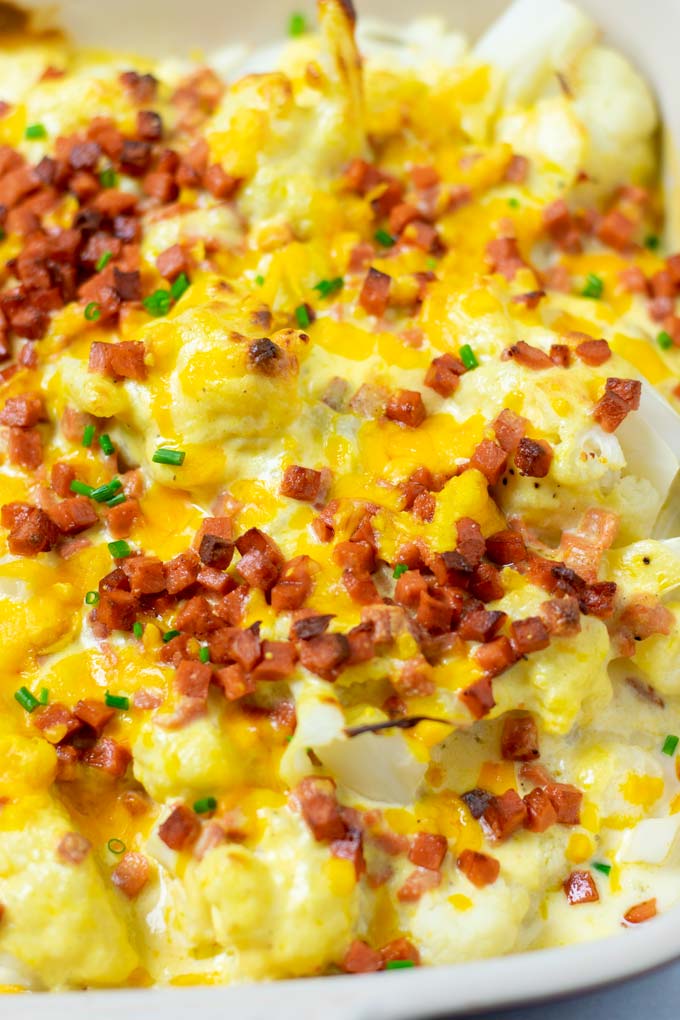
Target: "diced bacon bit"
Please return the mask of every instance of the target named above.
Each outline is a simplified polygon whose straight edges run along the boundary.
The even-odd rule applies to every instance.
[[[283,680],[293,673],[297,656],[295,647],[291,642],[283,641],[263,641],[262,646],[262,658],[252,672],[252,676],[255,681],[269,681],[273,682]]]
[[[413,428],[419,427],[425,420],[427,414],[420,392],[411,390],[401,389],[389,397],[385,413],[388,419],[399,422]]]
[[[55,701],[52,705],[38,707],[33,714],[32,721],[35,726],[49,742],[56,745],[65,740],[81,728],[80,720],[64,705]]]
[[[513,648],[518,657],[524,656],[548,647],[550,642],[550,633],[546,625],[539,615],[512,622],[510,626],[510,641]]]
[[[72,831],[66,833],[62,838],[57,846],[56,852],[61,861],[67,864],[78,865],[82,863],[86,858],[91,848],[91,844],[89,840],[79,832]]]
[[[471,594],[483,602],[495,601],[503,596],[504,590],[498,569],[490,563],[483,562],[474,570],[470,579],[469,588]]]
[[[621,614],[620,623],[631,630],[636,641],[643,640],[655,634],[669,635],[675,623],[674,615],[654,595],[639,594],[630,599]]]
[[[643,271],[638,266],[630,265],[620,272],[618,278],[622,289],[630,293],[636,293],[648,295],[649,291],[647,279]]]
[[[532,761],[540,756],[537,727],[534,719],[530,716],[505,717],[501,737],[501,752],[503,759],[515,761]]]
[[[99,700],[90,698],[78,701],[74,709],[74,715],[93,730],[98,738],[101,735],[108,722],[116,715],[116,710],[109,707]]]
[[[499,611],[491,611],[473,605],[464,609],[458,626],[458,634],[463,640],[487,643],[494,638],[507,618],[507,614]]]
[[[168,593],[172,595],[177,594],[185,590],[195,583],[198,575],[200,565],[198,556],[192,550],[179,554],[172,560],[164,564],[165,585]]]
[[[465,804],[473,818],[478,820],[483,814],[487,807],[493,799],[493,794],[486,790],[477,787],[461,794],[461,798]]]
[[[184,804],[177,804],[158,828],[158,836],[170,849],[178,851],[184,850],[191,846],[199,836],[201,827],[200,822],[194,812]]]
[[[381,597],[372,578],[367,574],[358,574],[351,570],[344,570],[342,577],[342,583],[353,601],[361,605],[367,605],[372,603],[381,601]]]
[[[376,418],[384,413],[389,396],[388,391],[381,387],[363,383],[349,401],[350,409],[356,414],[368,418]]]
[[[389,232],[394,236],[400,235],[406,226],[418,218],[419,213],[417,208],[408,202],[400,202],[392,207],[389,213],[388,220],[388,224]]]
[[[553,777],[543,765],[535,762],[525,762],[520,765],[519,770],[519,775],[522,782],[528,783],[537,786],[544,786],[554,781]]]
[[[485,676],[475,682],[459,693],[459,698],[466,706],[475,719],[481,719],[491,711],[495,704],[493,693],[491,677]],[[490,647],[485,645],[482,648]]]
[[[9,430],[8,453],[10,462],[32,472],[39,467],[43,460],[42,439],[37,429],[24,429],[11,426]]]
[[[411,873],[403,884],[397,891],[396,895],[399,902],[416,902],[427,892],[432,890],[440,885],[442,876],[440,871],[419,868]]]
[[[120,341],[116,343],[94,342],[90,348],[89,363],[89,371],[107,375],[115,381],[125,378],[142,381],[146,378],[146,367],[144,363],[145,349],[144,343],[140,341]]]
[[[596,616],[602,619],[606,619],[613,616],[617,591],[617,585],[613,582],[596,582],[588,585],[579,595],[579,606],[583,614]]]
[[[505,452],[510,454],[514,453],[520,440],[527,432],[528,420],[505,407],[491,424],[495,432],[497,442]]]
[[[589,871],[574,870],[568,877],[563,884],[564,891],[569,903],[573,905],[594,902],[599,900],[599,894],[592,875]]]
[[[519,532],[504,530],[488,537],[486,541],[486,552],[489,559],[494,563],[504,565],[521,562],[526,558],[527,552],[524,540]]]
[[[549,352],[551,361],[558,367],[568,368],[571,362],[571,352],[569,346],[562,344],[552,344]]]
[[[546,291],[539,289],[511,296],[511,301],[516,304],[520,304],[531,310],[535,309],[539,304],[542,299],[546,296]]]
[[[114,590],[101,593],[96,610],[96,621],[109,630],[132,631],[136,617],[138,602],[134,595],[130,592],[122,590]]]
[[[191,660],[182,660],[176,668],[175,679],[175,686],[180,695],[203,700],[207,699],[209,687],[213,671],[209,665]]]
[[[457,539],[456,550],[472,568],[479,566],[486,549],[486,543],[478,523],[473,518],[463,517],[456,522],[456,533]]]
[[[607,213],[600,221],[596,233],[602,243],[618,251],[623,251],[631,245],[636,228],[636,224],[619,210],[615,208]]]
[[[415,188],[419,190],[425,190],[437,186],[440,182],[440,177],[435,167],[428,165],[412,166],[409,172]]]
[[[446,633],[451,629],[453,614],[453,608],[449,602],[438,594],[434,594],[424,591],[419,595],[418,608],[416,616],[417,623],[431,633]]]
[[[656,898],[652,898],[634,905],[624,914],[623,921],[623,925],[634,925],[648,921],[658,914]]]
[[[345,183],[348,188],[364,196],[382,183],[388,181],[389,177],[373,165],[360,158],[354,158],[346,170],[344,176]]]
[[[314,837],[319,842],[330,841],[344,838],[347,830],[335,792],[335,784],[329,779],[308,776],[299,783],[293,792],[293,797]]]
[[[322,476],[320,471],[295,465],[291,465],[285,470],[280,489],[281,495],[301,501],[314,502],[317,498],[320,491]]]
[[[343,959],[342,966],[347,973],[373,973],[383,969],[384,963],[381,953],[373,949],[366,943],[357,939],[352,942]]]
[[[376,559],[374,547],[366,541],[349,541],[336,543],[333,552],[333,561],[344,568],[352,570],[358,573],[363,572],[372,573],[376,567]]]
[[[491,273],[500,273],[509,281],[513,280],[518,270],[527,266],[520,253],[516,239],[511,237],[499,237],[491,240],[486,247],[486,257]]]
[[[552,462],[553,454],[550,444],[544,440],[535,440],[524,437],[519,441],[514,458],[516,467],[521,475],[540,478],[545,477],[548,473]]]
[[[112,872],[111,877],[114,884],[122,893],[130,899],[136,898],[149,880],[150,870],[148,859],[140,853],[133,851],[127,851]]]
[[[509,182],[521,184],[525,182],[529,171],[529,160],[525,156],[517,154],[513,154],[507,167],[504,174],[504,179]]]
[[[345,837],[331,841],[330,849],[331,853],[334,857],[350,861],[353,865],[357,879],[366,872],[366,865],[363,853],[363,834],[361,829],[349,825]]]
[[[490,678],[497,676],[513,665],[516,660],[516,655],[507,637],[501,636],[475,649],[474,657],[478,664],[483,670],[486,676]]]
[[[113,539],[128,538],[135,524],[142,516],[140,504],[135,498],[128,498],[125,502],[106,510],[106,524]]]
[[[113,739],[106,737],[100,737],[94,745],[83,753],[82,761],[87,765],[101,770],[114,777],[123,777],[132,759],[132,755],[128,749]]]
[[[77,534],[98,523],[98,516],[90,500],[82,496],[77,496],[65,499],[51,507],[48,512],[50,518],[63,534],[70,535]]]
[[[525,367],[535,370],[540,370],[554,367],[552,360],[545,352],[536,347],[530,345],[523,341],[519,341],[503,351],[502,360],[513,360]]]
[[[242,666],[238,663],[234,663],[216,671],[214,678],[223,691],[228,700],[236,700],[254,692],[256,683],[251,674],[246,673]]]
[[[358,302],[367,313],[379,317],[383,315],[387,308],[392,277],[370,266],[364,281],[359,297]]]
[[[485,438],[474,450],[468,466],[479,471],[486,477],[489,484],[493,485],[497,484],[507,468],[508,455],[498,444]]]
[[[527,814],[524,826],[530,831],[537,833],[542,833],[557,822],[557,813],[546,791],[538,785],[523,798],[527,810]]]
[[[312,562],[308,556],[295,557],[285,565],[276,584],[272,588],[270,594],[271,605],[275,612],[288,612],[300,609],[311,592],[313,585],[311,573]]]
[[[457,860],[457,866],[471,883],[478,888],[482,888],[495,882],[500,874],[500,862],[495,858],[489,855],[469,849],[463,849]]]
[[[156,266],[161,276],[167,280],[172,281],[178,277],[182,272],[188,272],[190,267],[186,253],[180,244],[175,244],[170,247],[159,254],[156,260]]]
[[[397,675],[392,678],[392,684],[399,695],[406,698],[411,697],[426,697],[434,693],[436,686],[434,681],[429,674],[429,668],[426,660],[421,656],[405,663]]]
[[[408,859],[417,866],[436,871],[440,869],[448,848],[448,842],[445,836],[438,835],[425,832],[419,832],[413,841],[408,854]]]
[[[591,366],[598,366],[606,362],[611,356],[611,350],[607,341],[603,339],[590,339],[579,343],[575,350],[575,354],[585,363]]]
[[[583,793],[571,784],[551,783],[546,786],[545,790],[557,814],[557,820],[560,824],[571,825],[578,825],[580,821],[580,810],[583,797]]]
[[[424,380],[425,385],[432,389],[444,398],[451,396],[457,389],[459,385],[459,377],[467,371],[463,362],[449,352],[432,360]]]
[[[527,807],[514,789],[509,789],[499,796],[494,797],[485,810],[482,816],[482,824],[491,837],[499,842],[508,838],[524,825],[527,815]]]
[[[334,681],[337,677],[349,658],[350,650],[349,642],[346,636],[338,633],[331,633],[312,638],[299,644],[299,655],[300,661],[305,668],[329,681]]]
[[[580,251],[581,247],[578,231],[571,213],[564,199],[557,199],[543,209],[543,221],[546,231],[557,245],[563,250],[574,253]]]
[[[56,462],[51,469],[51,484],[56,494],[63,498],[70,497],[71,493],[70,487],[71,483],[76,477],[76,472],[72,465],[62,462]]]
[[[234,543],[218,535],[207,532],[202,535],[198,552],[200,560],[207,566],[219,571],[227,570],[232,560],[234,551]]]
[[[629,413],[639,408],[641,392],[641,383],[636,380],[627,380],[615,378],[607,378],[605,392],[596,405],[593,412],[593,416],[603,430],[609,433],[613,433]]]
[[[549,631],[553,636],[572,636],[578,633],[581,629],[579,604],[576,598],[568,596],[563,598],[551,600],[542,603],[540,610]]]
[[[165,590],[165,576],[162,561],[156,557],[141,555],[125,559],[122,564],[122,568],[128,578],[133,595],[137,597],[144,595],[156,594]]]
[[[403,937],[400,937],[391,941],[381,948],[380,953],[384,964],[395,960],[412,962],[417,967],[420,963],[420,954],[417,948],[407,939]]]
[[[49,551],[56,543],[59,537],[59,532],[56,526],[45,512],[27,504],[13,503],[2,506],[2,522],[5,527],[9,528],[8,545],[10,551],[13,555],[24,556],[34,556],[42,552]]]
[[[236,546],[242,557],[237,566],[239,573],[248,584],[266,591],[278,580],[284,561],[282,554],[274,541],[257,528],[251,528],[236,540]]]
[[[25,428],[29,428],[46,419],[43,397],[36,393],[26,393],[21,395],[8,398],[0,414],[0,424]]]

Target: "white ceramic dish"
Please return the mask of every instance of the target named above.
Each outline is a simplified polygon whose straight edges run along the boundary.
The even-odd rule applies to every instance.
[[[76,1020],[93,1017],[103,1020],[159,1015],[171,1020],[194,1013],[205,1020],[231,1015],[246,1020],[274,1017],[278,1020],[406,1020],[417,1017],[454,1016],[526,1004],[588,990],[647,972],[680,957],[680,907],[639,928],[602,941],[452,966],[381,974],[302,980],[228,988],[183,988],[143,991],[112,991],[7,997],[2,1000],[3,1016],[36,1020]],[[34,0],[29,6],[43,19],[55,20],[81,41],[145,53],[183,55],[196,48],[211,49],[242,41],[251,46],[276,40],[291,9],[311,8],[309,1],[253,0],[245,16],[243,4],[230,0],[150,0],[116,0],[115,4],[86,0],[60,0],[56,14],[54,2]],[[680,3],[676,0],[579,0],[579,5],[597,21],[608,39],[630,56],[656,88],[667,132],[666,171],[669,237],[680,240],[680,164],[675,154],[680,148],[680,91],[678,87],[677,40],[680,36]],[[441,14],[453,25],[474,37],[507,7],[507,0],[425,0],[416,13],[407,0],[359,0],[361,12],[397,21],[425,13]],[[544,17],[551,0],[528,0],[536,5],[536,19]]]

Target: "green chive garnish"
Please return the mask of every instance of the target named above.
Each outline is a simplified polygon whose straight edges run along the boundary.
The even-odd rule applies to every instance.
[[[83,447],[90,447],[92,443],[95,433],[95,427],[92,423],[84,427],[82,442]]]
[[[129,710],[129,698],[125,696],[112,695],[109,691],[106,691],[104,699],[106,705],[109,707],[125,711]]]
[[[184,451],[165,448],[159,448],[154,453],[152,457],[153,462],[166,465],[181,466],[183,463],[186,455]]]
[[[472,370],[478,367],[479,363],[470,345],[466,344],[459,349],[460,358],[467,370]]]
[[[47,705],[49,701],[49,688],[43,687],[40,692],[39,699],[41,705]]]
[[[170,288],[170,293],[173,300],[177,302],[190,286],[190,281],[186,273],[182,272],[177,277],[172,284]]]
[[[603,862],[593,862],[593,868],[601,873],[606,876],[610,875],[611,869],[611,865]]]
[[[201,646],[199,650],[199,658],[200,662],[205,664],[210,662],[210,650],[208,646]]]
[[[97,302],[89,302],[86,306],[84,312],[84,318],[88,321],[97,321],[101,315],[101,310]]]
[[[133,625],[133,633],[136,638],[140,639],[142,638],[144,629],[142,624],[140,621],[136,621]]]
[[[100,182],[103,188],[109,189],[115,187],[117,180],[115,169],[112,167],[108,167],[100,172],[99,177]]]
[[[95,267],[98,272],[102,271],[109,263],[112,259],[113,255],[111,251],[105,251],[96,263]]]
[[[24,685],[15,692],[14,696],[16,700],[27,712],[32,713],[40,705],[39,701]]]
[[[109,509],[117,506],[125,502],[127,498],[125,493],[121,493],[106,501],[106,505]]]
[[[507,203],[510,208],[516,209],[520,207],[520,203],[518,199],[512,196]]]
[[[169,312],[172,301],[172,297],[169,290],[159,289],[143,299],[142,303],[146,310],[152,315],[158,317],[166,315]]]
[[[265,277],[260,274],[259,274],[254,277],[255,282],[259,287],[263,286],[265,282]]]
[[[43,139],[43,138],[47,137],[47,131],[44,125],[39,123],[26,126],[25,135],[26,139],[31,140]]]
[[[91,497],[93,491],[93,487],[76,479],[70,483],[70,491],[76,494]]]
[[[113,559],[120,559],[129,557],[131,555],[132,551],[129,545],[126,541],[121,539],[122,540],[111,541],[107,546]]]
[[[194,811],[198,814],[201,814],[215,811],[217,807],[217,800],[211,796],[207,796],[196,801],[193,806]]]
[[[337,277],[330,279],[325,279],[316,284],[313,289],[317,291],[321,298],[325,298],[337,291],[341,290],[344,284],[344,279],[341,277]]]
[[[662,746],[662,753],[672,757],[675,753],[678,745],[680,741],[680,737],[673,735],[667,735]]]
[[[180,631],[176,629],[172,629],[162,634],[162,639],[165,644],[169,642],[180,635]]]
[[[96,605],[99,601],[99,593],[93,590],[87,592],[85,598],[85,603],[91,606]]]
[[[308,310],[305,304],[301,304],[295,308],[295,316],[300,329],[305,329],[309,327],[310,323],[310,318]]]
[[[115,478],[113,480],[92,490],[90,497],[97,502],[102,503],[106,502],[116,495],[122,487],[122,483],[119,479]]]
[[[111,440],[109,435],[105,433],[99,437],[99,444],[101,449],[105,455],[110,455],[114,453],[115,449],[114,445]]]
[[[585,297],[595,299],[600,299],[602,296],[604,288],[604,282],[600,277],[593,273],[589,273],[586,278],[586,282],[581,294]]]
[[[650,250],[657,250],[660,245],[660,238],[656,235],[648,235],[644,240],[644,246]]]
[[[415,965],[413,961],[409,960],[389,960],[385,965],[385,970],[395,970],[413,968]]]
[[[436,271],[438,263],[436,258],[432,257],[428,257],[426,260],[426,266],[427,270],[432,271]]]
[[[126,849],[126,846],[124,842],[118,838],[111,838],[107,843],[107,847],[112,854],[120,855],[124,853]]]
[[[396,243],[396,239],[387,231],[381,228],[375,232],[374,237],[377,243],[384,247],[391,247]]]
[[[662,330],[658,335],[656,339],[659,346],[662,350],[666,350],[670,349],[673,345],[673,340],[666,330]]]
[[[394,566],[393,577],[395,579],[399,579],[402,575],[408,571],[408,565],[403,563],[399,563]]]
[[[288,34],[292,37],[299,37],[307,32],[307,23],[305,15],[299,12],[295,12],[290,15],[288,26]]]

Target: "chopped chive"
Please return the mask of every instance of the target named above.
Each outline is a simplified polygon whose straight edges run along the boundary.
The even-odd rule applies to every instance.
[[[376,231],[373,238],[383,247],[391,247],[396,243],[396,239],[387,231],[381,228]]]
[[[107,189],[115,187],[117,180],[115,169],[112,167],[108,167],[100,172],[99,179],[102,187]]]
[[[113,508],[126,502],[127,498],[125,494],[121,492],[112,498],[107,500],[105,505],[109,508]]]
[[[292,37],[299,37],[307,32],[307,21],[305,15],[299,12],[295,12],[290,15],[288,26],[288,34]]]
[[[122,854],[126,851],[126,846],[124,842],[118,838],[111,838],[107,843],[107,847],[111,853],[118,855]]]
[[[408,571],[408,565],[404,563],[399,563],[394,566],[393,577],[395,579],[399,579],[402,575]]]
[[[105,251],[96,263],[95,267],[98,272],[102,271],[109,263],[112,259],[113,255],[111,251]]]
[[[111,440],[109,435],[105,433],[99,437],[99,444],[101,449],[106,456],[110,455],[114,453],[115,449],[114,445]]]
[[[658,249],[660,245],[660,238],[656,235],[651,234],[646,236],[644,240],[644,246],[650,250],[654,251]]]
[[[4,229],[0,228],[0,241],[5,240],[7,235]]]
[[[144,629],[142,624],[140,621],[136,621],[133,625],[133,633],[136,638],[141,639],[143,635]]]
[[[122,483],[119,479],[115,478],[113,480],[92,490],[90,497],[97,502],[102,503],[107,501],[114,497],[122,487]]]
[[[194,801],[193,809],[197,814],[201,814],[215,811],[217,807],[217,801],[213,796],[208,796]]]
[[[199,661],[205,664],[210,662],[210,650],[208,646],[202,646],[199,650]]]
[[[295,316],[300,329],[305,329],[309,327],[310,323],[310,316],[306,304],[301,304],[295,308]]]
[[[325,298],[337,291],[341,290],[344,284],[344,279],[341,277],[334,277],[336,278],[322,280],[314,286],[314,290],[318,291],[320,297]]]
[[[468,370],[472,370],[478,367],[479,363],[472,349],[469,344],[464,344],[459,350],[460,359]]]
[[[101,315],[101,310],[97,302],[89,302],[86,306],[84,312],[84,318],[88,321],[97,321]]]
[[[657,343],[662,350],[669,350],[673,345],[673,340],[667,331],[663,330],[657,335]]]
[[[173,300],[177,302],[190,286],[190,281],[186,273],[182,272],[177,277],[172,284],[170,288],[170,293]]]
[[[436,258],[432,257],[428,257],[426,260],[426,266],[427,270],[432,271],[436,271],[438,264]]]
[[[667,735],[662,746],[662,753],[672,757],[675,754],[680,738],[675,735]]]
[[[158,317],[166,315],[169,312],[172,301],[172,297],[169,290],[159,289],[143,299],[142,303],[146,310],[152,315]]]
[[[99,593],[93,590],[87,592],[85,596],[85,603],[91,606],[96,605],[99,601]]]
[[[129,545],[126,541],[121,539],[108,543],[108,548],[113,558],[118,559],[128,558],[131,555],[132,551]]]
[[[166,448],[159,448],[154,453],[151,460],[155,463],[177,466],[182,466],[186,455],[185,451],[177,450],[173,450]]]
[[[412,960],[389,960],[385,965],[385,970],[392,970],[407,969],[416,966]]]
[[[40,123],[35,123],[26,127],[25,134],[25,138],[29,140],[35,140],[47,137],[47,131],[44,125]]]
[[[601,873],[606,876],[610,875],[611,869],[611,865],[603,862],[593,862],[593,868]]]
[[[259,274],[255,276],[255,282],[259,287],[263,286],[265,282],[265,277],[260,274]]]
[[[69,486],[70,490],[76,494],[91,497],[93,491],[93,487],[81,481],[74,479]]]
[[[41,705],[47,705],[49,701],[49,688],[43,687],[40,692],[39,699]]]
[[[90,447],[94,438],[95,432],[95,427],[93,424],[89,424],[84,428],[82,442],[83,447]]]
[[[15,692],[14,696],[16,700],[27,712],[32,713],[40,705],[39,701],[24,685]]]
[[[516,209],[520,207],[520,203],[518,199],[512,196],[507,203],[510,208]]]
[[[595,299],[600,299],[602,296],[604,288],[604,282],[597,274],[589,273],[586,278],[586,282],[581,294],[585,297]]]
[[[181,632],[176,629],[171,629],[162,634],[162,638],[163,642],[167,643],[179,636]]]
[[[113,695],[108,691],[106,691],[104,699],[106,705],[109,707],[125,711],[129,710],[129,698],[126,696]]]

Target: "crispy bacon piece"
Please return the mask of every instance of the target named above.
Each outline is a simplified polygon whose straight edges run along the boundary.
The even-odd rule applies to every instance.
[[[505,717],[501,737],[501,752],[503,759],[517,761],[532,761],[540,756],[537,726],[534,719],[530,716]]]
[[[500,862],[495,858],[489,855],[469,849],[464,849],[457,859],[457,865],[469,881],[478,888],[482,888],[495,882],[500,874]]]
[[[505,349],[502,355],[503,360],[512,360],[523,366],[536,371],[554,367],[552,360],[547,354],[538,348],[532,346],[523,341],[519,341],[510,347]]]
[[[479,566],[486,549],[486,543],[478,523],[473,518],[463,517],[456,522],[456,552],[473,568]]]
[[[78,701],[74,709],[74,715],[93,730],[98,738],[102,733],[108,723],[116,715],[116,710],[96,699],[89,699],[83,699]]]
[[[355,939],[349,947],[342,961],[342,967],[348,973],[373,973],[383,969],[384,963],[381,953],[371,948],[368,944],[361,940]]]
[[[71,831],[64,835],[57,846],[56,852],[60,860],[66,864],[79,865],[85,860],[91,848],[91,844],[89,840],[79,832]]]
[[[100,769],[114,777],[123,777],[132,759],[132,755],[128,749],[113,739],[106,737],[100,737],[92,747],[84,751],[82,759],[86,765]]]
[[[581,630],[579,605],[576,598],[568,596],[563,598],[551,600],[542,603],[540,610],[550,633],[555,636],[572,636]]]
[[[508,838],[516,831],[524,825],[527,815],[527,809],[525,804],[514,789],[509,789],[499,796],[494,797],[485,810],[482,816],[482,822],[484,827],[493,839],[500,842]]]
[[[504,530],[488,537],[486,541],[486,552],[489,559],[497,564],[505,565],[524,561],[527,552],[524,540],[519,532]]]
[[[524,824],[529,831],[540,833],[545,831],[551,826],[557,822],[557,813],[545,789],[537,786],[523,798],[527,810],[527,815]]]
[[[507,167],[504,174],[504,180],[509,182],[521,184],[525,182],[529,171],[530,164],[528,158],[519,154],[513,154]]]
[[[285,470],[280,489],[282,495],[299,501],[314,502],[319,494],[322,478],[321,472],[316,470],[295,465],[291,465]]]
[[[335,544],[332,555],[334,562],[345,569],[349,569],[358,573],[365,572],[371,573],[375,570],[376,564],[375,550],[372,544],[362,541],[346,541]]]
[[[424,421],[427,415],[421,394],[417,391],[401,389],[389,397],[385,413],[388,419],[399,422],[413,428],[420,426]]]
[[[147,883],[150,876],[150,870],[148,859],[138,852],[127,851],[112,872],[112,881],[121,892],[130,899],[136,898]]]
[[[138,605],[137,599],[131,592],[122,590],[101,591],[96,610],[96,621],[110,630],[132,631],[136,617]]]
[[[91,501],[82,495],[65,499],[51,507],[48,512],[51,519],[63,534],[70,535],[77,534],[98,523],[98,516]]]
[[[451,629],[454,610],[448,601],[426,591],[421,591],[418,602],[418,608],[416,616],[418,624],[431,633],[445,633]]]
[[[508,461],[508,455],[498,444],[485,438],[474,450],[468,466],[479,471],[486,477],[489,484],[495,486],[506,470]]]
[[[300,556],[293,559],[286,564],[277,582],[272,588],[270,593],[271,605],[275,612],[285,612],[294,611],[301,608],[312,589],[313,585],[310,569],[311,560],[306,556]]]
[[[124,559],[122,568],[128,578],[133,595],[137,597],[144,595],[156,594],[165,590],[165,576],[162,562],[158,557],[140,555]]]
[[[635,223],[615,207],[602,217],[597,228],[597,236],[604,244],[618,251],[623,251],[631,245],[636,228]]]
[[[550,641],[550,632],[539,615],[512,622],[510,626],[510,641],[517,655],[522,656],[547,648]]]
[[[15,426],[23,428],[29,428],[46,419],[43,397],[36,393],[25,393],[7,399],[0,415],[0,425]]]
[[[568,877],[563,884],[564,891],[570,904],[574,905],[593,902],[599,900],[599,894],[592,875],[589,871],[574,870]]]
[[[216,681],[223,690],[228,700],[236,700],[255,691],[256,684],[252,674],[248,674],[239,663],[236,662],[217,670],[214,677]]]
[[[158,828],[158,836],[170,849],[178,851],[186,849],[194,843],[200,834],[200,822],[194,812],[184,804],[177,804]]]
[[[217,662],[234,660],[247,672],[252,671],[260,660],[262,653],[262,648],[257,627],[252,627],[245,630],[235,627],[229,628],[220,628],[210,636],[209,643],[212,660]]]
[[[558,823],[566,825],[578,825],[580,821],[580,810],[583,797],[583,793],[571,784],[555,783],[546,784],[545,790],[555,810]]]
[[[81,728],[81,721],[65,706],[57,701],[49,705],[38,707],[33,714],[33,722],[37,729],[42,732],[46,740],[55,745],[65,740]]]
[[[611,350],[607,341],[603,339],[588,339],[578,344],[575,350],[575,354],[585,363],[591,366],[599,366],[606,362],[611,356]]]
[[[281,681],[293,673],[297,656],[295,647],[291,642],[283,641],[262,641],[262,658],[253,670],[252,676],[255,681]]]
[[[474,657],[479,665],[484,671],[487,677],[495,677],[513,665],[516,660],[516,655],[507,637],[501,636],[475,649]]]
[[[212,672],[210,665],[188,659],[184,659],[177,665],[175,676],[175,686],[180,695],[203,700],[207,699]]]
[[[615,582],[596,582],[588,585],[584,590],[579,593],[579,606],[582,613],[596,616],[602,619],[607,619],[613,615],[617,588]]]
[[[391,941],[381,948],[380,952],[384,963],[397,960],[404,961],[410,961],[417,966],[420,964],[420,954],[417,948],[407,939],[403,937],[400,937]]]
[[[462,794],[461,798],[466,805],[473,818],[479,819],[493,799],[493,795],[488,791],[481,788],[475,788]]]
[[[482,562],[474,571],[470,579],[469,591],[472,595],[484,602],[494,601],[501,598],[505,592],[500,578],[500,574],[496,567],[489,563]]]
[[[475,719],[480,719],[489,713],[495,704],[495,700],[493,696],[492,681],[490,676],[485,676],[475,682],[459,693],[459,698],[466,706]],[[488,646],[482,646],[483,649]]]
[[[9,528],[8,545],[10,552],[15,555],[24,556],[34,556],[41,552],[49,551],[57,542],[59,535],[58,529],[46,513],[36,507],[20,503],[13,503],[2,506],[2,522],[5,527]]]
[[[142,517],[140,503],[134,498],[128,498],[125,502],[106,510],[106,520],[109,531],[114,539],[127,538],[130,534],[137,520]]]
[[[191,550],[178,555],[172,560],[164,564],[165,586],[169,594],[177,594],[185,590],[195,583],[199,572],[200,565],[198,556]]]
[[[514,453],[520,440],[525,434],[528,423],[526,419],[505,407],[491,425],[495,432],[497,442],[504,451],[509,454]]]
[[[302,780],[294,790],[293,795],[305,821],[316,840],[320,842],[342,839],[346,836],[347,828],[342,816],[342,811],[336,799],[335,784],[329,779],[309,776]]]
[[[543,221],[546,231],[557,245],[565,251],[574,252],[580,251],[581,245],[577,229],[570,211],[564,199],[557,199],[543,209]]]
[[[656,898],[652,898],[634,905],[624,914],[623,921],[623,925],[633,925],[645,922],[651,919],[657,915],[657,902]]]
[[[237,566],[238,572],[249,585],[267,591],[278,580],[284,561],[282,554],[274,541],[257,528],[252,528],[237,539],[236,546],[241,555],[241,559]]]
[[[548,474],[553,456],[552,447],[544,440],[535,440],[524,437],[519,442],[515,454],[515,465],[520,474],[525,476],[542,478]]]
[[[226,570],[232,561],[234,550],[234,543],[218,535],[210,533],[204,533],[201,539],[198,552],[201,562],[220,571]]]
[[[458,634],[463,640],[487,643],[494,638],[508,617],[504,612],[487,610],[473,606],[464,608],[458,627]]]
[[[641,383],[636,380],[627,380],[615,378],[607,378],[605,392],[596,405],[593,412],[593,417],[604,430],[609,433],[614,432],[629,413],[639,408],[641,392]]]
[[[630,265],[620,272],[618,278],[622,289],[630,293],[637,293],[647,295],[649,291],[648,286],[647,279],[643,271],[638,266]]]
[[[390,288],[392,280],[390,276],[370,266],[365,279],[359,297],[358,302],[367,313],[379,317],[383,315],[387,308]]]
[[[62,462],[56,462],[51,469],[51,484],[56,494],[63,498],[70,497],[71,493],[70,484],[76,477],[76,472],[72,465]]]
[[[106,375],[116,381],[125,378],[142,381],[146,378],[146,367],[144,363],[145,349],[144,343],[140,341],[120,341],[116,343],[94,342],[91,347],[88,366],[90,371]]]
[[[620,618],[622,626],[629,628],[633,634],[635,640],[642,640],[655,634],[669,634],[674,624],[674,616],[656,597],[651,595],[640,594],[631,598],[625,607]]]
[[[401,902],[416,902],[421,898],[423,894],[439,886],[441,882],[441,872],[432,870],[419,868],[411,873],[396,893],[397,899]]]
[[[465,373],[466,369],[462,361],[450,353],[446,353],[432,360],[424,380],[425,385],[432,389],[444,398],[451,396],[458,388],[461,375]]]
[[[203,185],[216,199],[225,199],[230,197],[236,189],[239,183],[238,179],[231,176],[218,164],[212,164],[207,169],[203,177]]]
[[[351,570],[344,570],[342,576],[342,583],[353,601],[361,605],[366,605],[381,601],[381,597],[372,578],[366,573],[356,573]]]
[[[337,633],[323,634],[299,643],[299,655],[300,661],[305,668],[329,681],[334,681],[348,660],[350,653],[350,647],[348,639],[345,635]]]
[[[25,429],[12,426],[9,429],[8,452],[10,462],[32,472],[39,467],[43,460],[42,439],[37,429]]]
[[[161,252],[156,260],[156,266],[161,276],[170,281],[174,280],[183,272],[187,273],[190,267],[185,251],[180,244],[175,244]]]
[[[425,832],[419,832],[413,841],[409,850],[408,859],[417,866],[436,871],[440,869],[448,848],[448,842],[445,836],[438,835]]]
[[[500,273],[509,281],[513,280],[518,270],[526,266],[518,248],[517,239],[510,237],[499,237],[491,240],[486,247],[486,257],[491,273]]]

